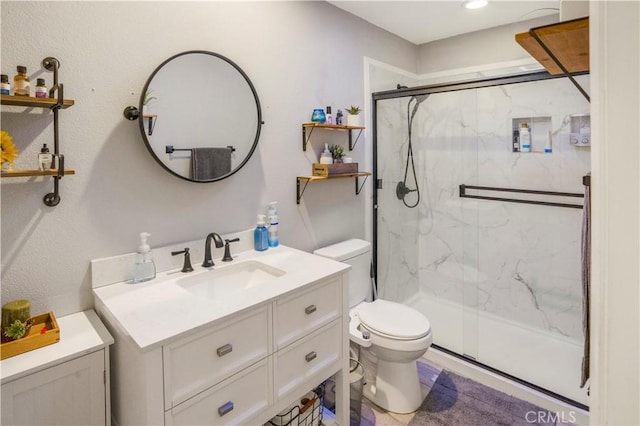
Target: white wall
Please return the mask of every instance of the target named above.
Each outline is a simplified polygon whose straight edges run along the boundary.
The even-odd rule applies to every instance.
[[[593,247],[592,267],[591,366],[591,425],[640,425],[640,172],[640,133],[637,125],[640,115],[640,2],[600,1],[591,3],[590,16],[590,50],[593,112],[592,117],[593,145],[592,203],[593,207],[592,239]]]
[[[34,312],[52,310],[59,316],[92,306],[89,260],[136,250],[139,231],[150,231],[152,247],[204,238],[210,232],[226,233],[254,227],[256,213],[265,211],[268,200],[279,201],[281,242],[307,251],[346,237],[364,237],[364,197],[354,195],[354,183],[348,179],[308,185],[301,206],[295,204],[295,176],[308,174],[315,159],[313,150],[301,151],[301,123],[307,121],[313,108],[333,105],[334,112],[353,104],[364,105],[363,56],[368,56],[415,72],[417,47],[323,2],[2,2],[2,72],[13,76],[16,65],[26,65],[32,81],[43,76],[51,86],[52,75],[40,68],[42,58],[53,55],[61,61],[60,80],[65,86],[65,96],[77,102],[72,108],[61,111],[61,150],[76,174],[60,180],[62,202],[55,208],[45,207],[41,198],[53,188],[51,178],[2,179],[2,301],[29,298]],[[155,163],[144,146],[136,122],[128,122],[121,113],[127,105],[138,105],[141,89],[149,74],[164,60],[178,52],[197,49],[210,50],[232,59],[249,75],[261,100],[265,124],[258,148],[244,169],[224,181],[206,184],[189,183],[168,174]],[[11,133],[21,153],[15,168],[35,168],[37,153],[43,143],[52,144],[52,114],[2,107],[2,129]],[[317,152],[323,142],[346,142],[346,134],[316,132],[312,144]],[[365,144],[361,140],[352,155],[356,161],[363,161]]]
[[[419,46],[418,65],[418,73],[431,73],[444,70],[451,70],[520,59],[530,59],[529,55],[515,40],[515,34],[527,31],[531,28],[558,22],[558,15],[549,15],[539,18],[526,20],[485,30],[478,31],[431,42]]]

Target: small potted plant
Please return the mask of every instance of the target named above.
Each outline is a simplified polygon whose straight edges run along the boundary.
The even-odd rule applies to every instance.
[[[346,108],[347,114],[348,112],[347,119],[347,126],[360,126],[360,119],[359,114],[362,110],[357,106],[353,106],[353,104],[350,108]]]
[[[342,163],[342,159],[345,155],[344,153],[344,149],[341,145],[333,144],[329,146],[329,150],[332,156],[333,162],[336,163]]]

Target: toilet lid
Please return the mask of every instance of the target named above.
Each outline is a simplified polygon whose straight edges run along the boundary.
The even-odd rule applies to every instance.
[[[359,305],[357,310],[358,316],[363,325],[373,331],[392,337],[403,339],[417,339],[427,335],[430,331],[431,327],[427,318],[418,311],[408,306],[393,302],[378,299],[371,303],[363,303]]]

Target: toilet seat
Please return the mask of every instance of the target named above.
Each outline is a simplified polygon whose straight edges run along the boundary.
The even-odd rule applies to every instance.
[[[418,311],[405,305],[380,299],[378,299],[373,302],[369,303],[364,302],[356,307],[356,312],[362,326],[374,333],[389,339],[402,340],[413,340],[420,339],[426,336],[430,333],[431,329],[430,323],[426,317]]]

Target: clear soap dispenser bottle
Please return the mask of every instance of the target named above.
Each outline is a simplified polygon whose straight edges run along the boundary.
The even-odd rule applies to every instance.
[[[148,281],[154,279],[156,276],[156,269],[155,264],[152,258],[150,247],[147,242],[147,238],[152,234],[143,231],[140,235],[140,245],[138,249],[138,257],[134,269],[132,283],[138,283]]]

